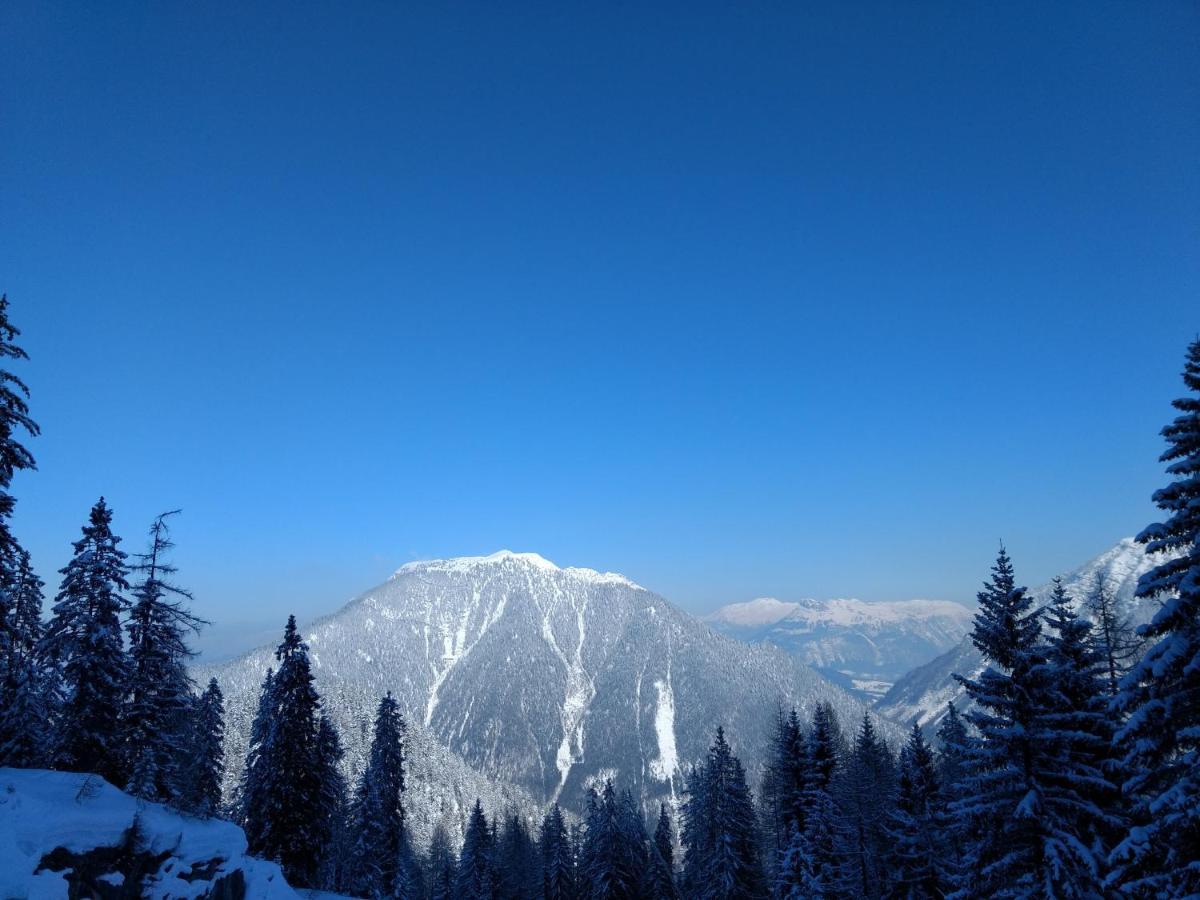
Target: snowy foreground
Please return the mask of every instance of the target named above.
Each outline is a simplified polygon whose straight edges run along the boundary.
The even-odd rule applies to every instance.
[[[82,896],[143,896],[149,898],[217,898],[224,900],[299,900],[302,896],[290,887],[276,864],[246,856],[246,839],[240,827],[225,821],[190,818],[159,804],[139,801],[97,777],[75,773],[0,768],[0,898],[67,898],[71,885],[78,882]],[[137,872],[144,873],[141,890],[125,881]]]

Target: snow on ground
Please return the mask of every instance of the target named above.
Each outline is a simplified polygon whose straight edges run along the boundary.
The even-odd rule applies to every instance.
[[[128,847],[127,864],[135,854],[143,861],[166,854],[166,858],[145,877],[143,896],[165,900],[186,900],[207,895],[218,881],[242,872],[247,900],[298,900],[276,864],[246,856],[246,839],[241,829],[228,821],[190,818],[158,804],[140,801],[124,793],[97,776],[75,773],[0,768],[0,897],[27,900],[68,897],[70,866],[37,872],[45,857],[57,851],[77,857],[99,849]],[[120,871],[121,862],[96,860],[97,866],[112,865],[111,872],[101,868],[93,874],[94,880],[122,884],[126,874]]]

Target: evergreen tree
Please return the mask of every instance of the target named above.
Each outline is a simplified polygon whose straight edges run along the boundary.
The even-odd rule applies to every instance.
[[[455,897],[459,900],[495,900],[495,876],[493,862],[493,834],[479,800],[477,799],[468,822],[455,880]]]
[[[945,828],[946,818],[933,754],[925,741],[919,725],[914,722],[909,740],[901,754],[897,802],[888,825],[889,886],[886,896],[900,900],[917,900],[944,897],[950,886],[950,861],[946,856]]]
[[[500,832],[496,853],[496,893],[498,900],[537,900],[542,894],[541,872],[537,848],[523,820],[514,813],[506,818]]]
[[[120,618],[129,605],[123,592],[128,590],[126,554],[117,548],[120,541],[111,531],[112,514],[102,497],[91,510],[88,524],[83,527],[81,539],[74,543],[74,557],[62,571],[63,581],[54,605],[46,636],[47,652],[60,671],[64,694],[56,737],[56,760],[59,767],[75,771],[94,772],[123,788],[126,773],[122,763],[120,717],[130,667],[123,646]]]
[[[542,895],[545,900],[575,900],[579,895],[576,880],[574,847],[557,802],[544,817],[539,836],[539,847],[542,863]]]
[[[946,714],[938,728],[937,735],[940,745],[937,755],[937,776],[943,798],[946,815],[943,832],[946,848],[946,873],[951,884],[958,884],[963,876],[961,870],[965,848],[971,836],[965,819],[949,814],[965,796],[975,751],[973,738],[953,702],[948,702]]]
[[[757,825],[754,808],[741,763],[733,754],[725,739],[723,729],[719,728],[703,767],[692,772],[684,805],[682,838],[685,848],[683,881],[684,893],[699,900],[725,900],[765,897],[767,893],[757,843]]]
[[[894,765],[887,747],[878,737],[869,714],[864,714],[861,726],[836,782],[835,795],[849,837],[848,856],[848,873],[853,879],[854,893],[865,900],[874,900],[882,895],[885,885],[883,862],[888,846],[886,828],[894,787]]]
[[[768,841],[768,859],[772,871],[789,847],[794,832],[803,829],[803,797],[805,786],[805,741],[797,712],[794,708],[785,716],[782,709],[777,709],[775,729],[771,742],[762,788],[763,815]]]
[[[618,796],[611,781],[607,779],[600,796],[590,795],[586,835],[582,865],[583,882],[588,886],[588,897],[594,900],[627,900],[638,897],[646,878],[646,855],[644,827],[629,795]]]
[[[426,882],[428,886],[428,900],[455,900],[455,873],[457,861],[450,844],[450,839],[445,827],[440,823],[434,827],[428,858]]]
[[[38,425],[30,418],[28,407],[29,390],[21,379],[6,369],[0,369],[0,709],[6,705],[4,668],[9,661],[10,643],[21,641],[21,635],[13,633],[18,626],[12,621],[24,554],[11,532],[9,523],[15,506],[15,499],[9,492],[16,471],[36,469],[34,458],[17,437],[21,431],[33,438],[39,434]],[[8,319],[8,297],[0,295],[0,359],[28,359],[25,351],[13,342],[21,333]]]
[[[5,659],[0,662],[0,766],[43,767],[49,763],[50,740],[50,680],[43,667],[41,648],[44,630],[41,617],[43,583],[32,570],[27,552],[20,550],[17,555],[11,602],[5,623],[7,634],[3,642]]]
[[[402,800],[405,787],[403,742],[404,724],[395,698],[388,692],[380,701],[376,715],[369,759],[358,788],[356,807],[355,890],[371,897],[393,897],[400,882],[400,864],[407,841]]]
[[[267,819],[266,800],[263,790],[265,783],[265,765],[262,760],[262,752],[272,728],[274,720],[273,690],[274,674],[272,668],[268,668],[261,687],[255,716],[252,721],[246,758],[239,781],[234,804],[236,819],[246,832],[248,845],[257,846],[265,838],[260,832],[260,826],[264,827]]]
[[[1016,587],[1010,560],[1002,548],[991,580],[979,595],[980,609],[976,616],[972,640],[991,663],[976,680],[959,678],[978,707],[968,717],[982,735],[973,752],[963,798],[954,805],[953,812],[965,819],[971,835],[958,896],[1031,897],[1098,897],[1098,873],[1094,850],[1080,831],[1080,771],[1072,751],[1073,738],[1051,712],[1060,699],[1052,686],[1057,670],[1048,663],[1048,647],[1040,641],[1041,614],[1022,588]]]
[[[143,576],[133,589],[134,600],[128,621],[130,682],[123,718],[126,765],[131,774],[129,788],[134,795],[153,800],[177,800],[183,791],[183,770],[193,686],[185,667],[192,654],[186,643],[187,632],[197,632],[203,623],[183,606],[193,595],[169,580],[177,570],[165,558],[174,545],[170,539],[167,519],[179,510],[158,515],[150,529],[150,547],[130,570]]]
[[[346,783],[340,768],[344,753],[339,735],[332,721],[322,713],[318,719],[316,751],[319,789],[319,811],[316,823],[320,850],[318,863],[317,882],[325,890],[336,890],[342,886],[348,865],[347,838],[348,797]],[[410,855],[407,843],[402,843],[400,856],[406,860]],[[398,887],[395,896],[402,896]]]
[[[1112,854],[1117,879],[1132,893],[1174,897],[1200,894],[1200,337],[1189,344],[1183,376],[1189,395],[1172,402],[1180,415],[1161,431],[1169,446],[1161,457],[1174,481],[1153,494],[1154,503],[1169,516],[1166,521],[1150,525],[1137,536],[1148,554],[1166,554],[1160,563],[1138,581],[1137,596],[1158,599],[1162,605],[1140,634],[1154,644],[1122,680],[1113,708],[1128,719],[1115,737],[1130,775],[1123,788],[1134,804],[1134,826]]]
[[[183,777],[184,791],[181,799],[184,808],[196,815],[207,817],[216,815],[220,808],[222,778],[224,767],[224,710],[223,695],[215,678],[211,678],[203,693],[193,701],[193,723],[190,732],[190,758]]]
[[[1094,624],[1091,634],[1094,647],[1103,660],[1108,692],[1115,697],[1119,692],[1120,680],[1139,654],[1142,643],[1129,619],[1120,614],[1115,593],[1109,588],[1105,574],[1098,571],[1093,585],[1086,598],[1085,605]]]
[[[246,830],[250,853],[278,861],[290,883],[303,887],[314,884],[326,829],[321,763],[318,748],[318,737],[320,700],[314,685],[306,647],[297,632],[294,615],[289,617],[283,640],[275,653],[279,666],[269,687],[269,719],[260,745],[255,748],[254,803],[246,805]]]
[[[669,814],[665,802],[660,807],[660,814],[656,824],[653,837],[654,845],[667,868],[673,875],[675,870],[674,855],[674,834]]]
[[[652,844],[648,851],[647,878],[645,894],[648,900],[676,900],[679,896],[676,880],[674,861],[674,837],[670,818],[665,804],[660,804],[660,814],[654,831]]]

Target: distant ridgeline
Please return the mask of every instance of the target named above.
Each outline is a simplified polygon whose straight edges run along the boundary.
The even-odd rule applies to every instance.
[[[127,557],[103,497],[92,507],[44,621],[42,584],[11,529],[13,476],[34,466],[23,440],[37,435],[24,383],[0,369],[0,766],[0,884],[6,896],[288,897],[292,886],[397,898],[585,898],[1183,897],[1200,895],[1200,357],[1199,339],[1188,348],[1179,414],[1163,431],[1170,482],[1153,496],[1165,516],[1118,550],[1130,557],[1123,581],[1115,565],[1033,595],[1020,586],[1004,550],[979,595],[968,646],[953,651],[964,709],[949,705],[936,723],[936,747],[916,720],[903,730],[778,647],[734,642],[621,576],[557,567],[532,553],[411,564],[302,636],[291,618],[278,648],[189,674],[187,635],[200,625],[170,563],[169,512],[153,520],[146,552]],[[0,298],[0,359],[22,360],[5,300]],[[1155,604],[1135,633],[1129,597]],[[929,720],[934,712],[920,701],[904,714]]]

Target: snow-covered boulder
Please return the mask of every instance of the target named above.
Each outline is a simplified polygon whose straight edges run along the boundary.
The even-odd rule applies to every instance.
[[[247,856],[244,832],[231,822],[189,817],[164,806],[139,800],[124,793],[97,776],[77,773],[0,768],[0,898],[67,898],[73,896],[108,898],[211,898],[215,900],[300,900],[275,864]]]

